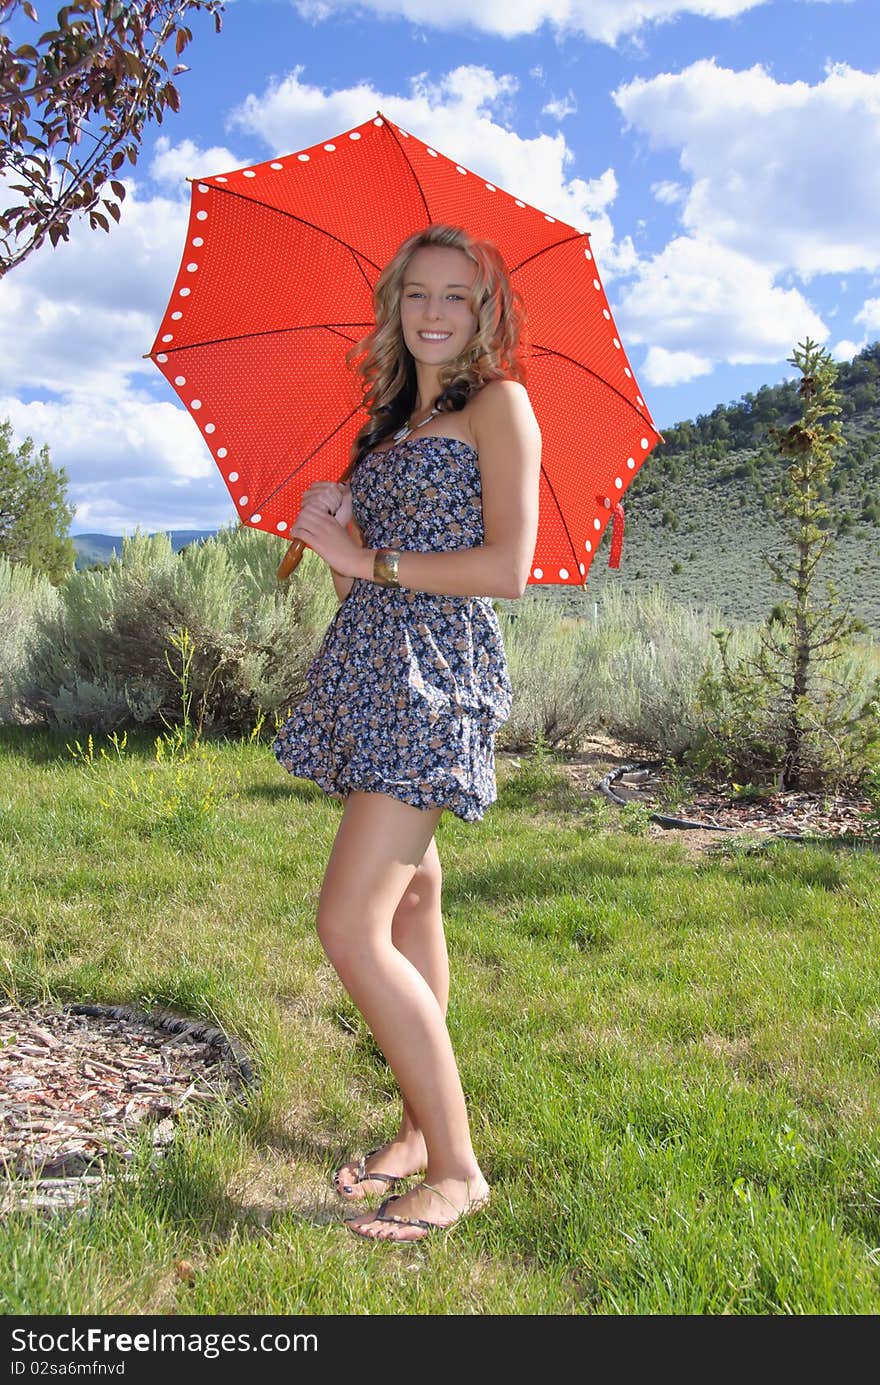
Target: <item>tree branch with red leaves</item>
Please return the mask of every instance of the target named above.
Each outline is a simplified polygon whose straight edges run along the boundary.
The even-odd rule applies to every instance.
[[[176,59],[193,37],[185,22],[191,11],[204,9],[213,15],[216,33],[222,29],[223,0],[138,0],[127,5],[118,0],[74,0],[57,11],[56,24],[32,41],[15,44],[7,26],[0,37],[0,275],[22,262],[49,237],[53,247],[69,238],[69,223],[75,214],[89,213],[90,226],[110,230],[107,214],[119,223],[126,186],[114,177],[126,160],[136,165],[145,124],[153,120],[161,124],[166,107],[177,113],[181,99],[172,79],[189,68],[177,63],[169,74],[164,52],[173,41]],[[38,14],[30,0],[0,0],[0,24],[39,24]],[[64,156],[53,152],[62,141],[67,143]]]

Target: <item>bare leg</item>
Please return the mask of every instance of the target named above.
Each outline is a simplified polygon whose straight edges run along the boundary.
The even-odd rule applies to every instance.
[[[348,797],[326,871],[318,909],[318,931],[326,953],[367,1022],[394,1073],[409,1109],[410,1119],[422,1130],[427,1150],[427,1179],[439,1192],[420,1187],[405,1195],[394,1208],[402,1215],[449,1221],[451,1204],[457,1209],[489,1191],[472,1148],[462,1087],[440,1003],[423,975],[392,943],[392,917],[429,845],[443,809],[420,810],[386,795],[353,791]],[[413,1239],[422,1234],[418,1229],[393,1228],[394,1239]],[[392,1235],[389,1224],[375,1223],[375,1235]],[[371,1213],[360,1220],[370,1222]]]
[[[417,969],[429,984],[445,1018],[449,992],[449,967],[442,916],[442,872],[436,839],[433,835],[421,861],[399,902],[392,919],[392,943]],[[426,1165],[426,1146],[414,1114],[404,1096],[402,1120],[397,1134],[378,1149],[366,1163],[366,1171],[373,1169],[394,1176],[403,1177],[420,1172]],[[354,1163],[341,1166],[336,1183],[337,1190],[348,1202],[357,1202],[390,1192],[392,1188],[383,1180],[357,1179],[358,1165]]]

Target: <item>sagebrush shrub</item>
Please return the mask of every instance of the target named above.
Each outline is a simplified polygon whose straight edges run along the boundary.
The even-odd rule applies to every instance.
[[[239,527],[220,531],[216,537],[174,553],[167,533],[123,538],[122,552],[106,565],[70,574],[58,588],[58,606],[36,611],[30,649],[18,679],[21,704],[36,718],[59,727],[104,731],[137,724],[160,728],[179,715],[178,689],[165,657],[174,631],[186,628],[196,646],[191,673],[194,714],[206,730],[234,736],[248,731],[261,712],[280,712],[301,692],[304,671],[337,604],[326,565],[307,549],[295,575],[279,589],[274,575],[283,547],[261,531]]]
[[[38,623],[51,621],[57,614],[61,604],[59,594],[47,577],[37,573],[27,564],[15,563],[0,554],[0,724],[31,721],[32,715],[21,699],[22,676],[38,639]]]

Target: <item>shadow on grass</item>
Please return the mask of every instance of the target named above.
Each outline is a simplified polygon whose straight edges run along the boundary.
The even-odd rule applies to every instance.
[[[81,728],[63,729],[21,726],[0,726],[0,757],[13,756],[35,765],[57,765],[78,768],[67,746],[74,746],[77,739],[83,747],[87,746],[89,731]],[[155,757],[157,732],[151,729],[135,728],[128,730],[125,754],[128,758],[151,759]],[[92,732],[95,756],[99,755],[102,747],[111,755],[115,754],[107,732]]]
[[[276,783],[263,783],[249,786],[240,790],[240,795],[244,799],[275,802],[291,798],[304,803],[315,803],[334,800],[312,781],[289,775],[286,781],[282,776]],[[279,773],[283,776],[287,772],[280,768]]]
[[[36,765],[45,765],[57,762],[74,764],[73,758],[66,748],[67,743],[73,743],[78,737],[83,743],[83,736],[87,737],[88,733],[54,730],[44,728],[23,726],[1,726],[0,731],[0,756],[16,757]]]

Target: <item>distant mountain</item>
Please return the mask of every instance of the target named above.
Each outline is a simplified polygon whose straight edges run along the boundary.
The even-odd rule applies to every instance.
[[[75,566],[78,570],[109,561],[115,552],[121,556],[122,548],[122,537],[97,533],[84,533],[71,536],[77,553]],[[177,552],[192,542],[201,542],[216,535],[217,530],[174,530],[167,531],[174,551]]]
[[[786,467],[767,434],[770,424],[785,428],[800,414],[797,376],[776,386],[765,386],[709,413],[662,429],[664,438],[635,477],[624,498],[625,532],[620,568],[607,568],[612,525],[608,524],[590,569],[586,588],[550,587],[543,593],[567,614],[592,617],[595,602],[600,606],[607,586],[635,595],[658,583],[674,604],[718,608],[726,621],[761,621],[789,592],[778,584],[763,559],[768,554],[790,553],[781,517],[771,497],[783,481]],[[880,631],[880,345],[878,341],[838,367],[837,384],[842,404],[840,420],[844,441],[822,498],[831,513],[827,527],[833,543],[815,574],[814,600],[822,601],[830,578],[842,600],[875,631]],[[75,535],[78,568],[109,560],[114,549],[121,552],[121,538],[100,534]],[[217,531],[169,531],[174,551],[213,536]],[[501,603],[515,611],[515,601]]]

